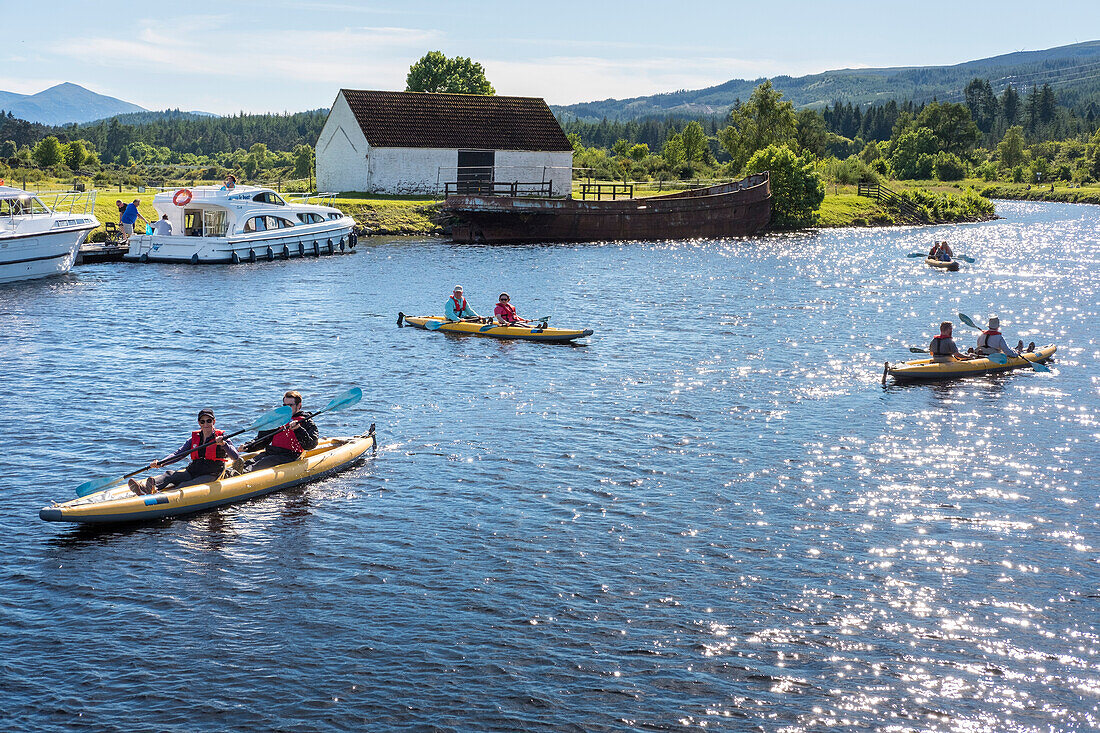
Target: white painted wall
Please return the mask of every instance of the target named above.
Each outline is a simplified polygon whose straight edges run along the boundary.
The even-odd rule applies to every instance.
[[[454,149],[408,148],[379,148],[370,146],[342,92],[335,101],[317,142],[315,155],[318,191],[354,191],[387,194],[444,194],[444,183],[457,180],[458,151]],[[496,151],[494,179],[501,181],[538,182],[551,179],[554,195],[564,195],[570,191],[572,176],[572,152]]]
[[[319,191],[367,191],[369,183],[367,162],[370,149],[357,120],[341,92],[336,99],[317,142],[316,149],[316,163],[317,185]]]

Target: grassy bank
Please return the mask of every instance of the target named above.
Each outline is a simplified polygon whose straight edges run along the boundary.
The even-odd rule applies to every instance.
[[[1053,201],[1069,203],[1079,203],[1100,204],[1100,184],[1084,184],[1079,187],[1070,187],[1067,183],[1054,184],[1053,192],[1050,184],[1037,186],[1033,185],[999,182],[988,183],[977,179],[972,184],[984,197],[998,199],[1045,201]]]

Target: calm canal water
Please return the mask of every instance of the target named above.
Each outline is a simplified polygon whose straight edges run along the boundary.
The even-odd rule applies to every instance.
[[[96,265],[63,278],[0,288],[0,348],[9,445],[0,455],[0,727],[10,730],[577,730],[715,728],[734,730],[1082,730],[1100,727],[1100,373],[1100,207],[1002,202],[1002,221],[931,229],[847,230],[740,241],[509,247],[454,246],[436,239],[367,239],[356,256],[226,267]],[[297,387],[313,409],[353,384],[367,393],[358,409],[320,418],[322,434],[348,434],[378,423],[378,456],[339,477],[223,510],[130,528],[93,531],[39,522],[36,510],[88,478],[123,473],[175,448],[192,428],[198,407],[214,407],[221,428],[238,429]],[[1008,338],[1060,346],[1051,374],[1025,372],[933,386],[880,387],[882,364],[927,343],[938,322],[959,312],[1000,315]],[[483,313],[506,288],[523,313],[596,329],[587,346],[563,347],[448,336],[395,327],[396,313],[436,313],[456,282]],[[950,275],[903,256],[943,237],[978,262]]]

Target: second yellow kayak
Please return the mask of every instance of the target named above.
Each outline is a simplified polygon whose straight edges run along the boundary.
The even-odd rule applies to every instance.
[[[487,324],[472,321],[450,322],[443,317],[429,316],[409,316],[399,313],[398,325],[406,324],[416,328],[451,333],[485,336],[500,339],[514,339],[534,341],[563,343],[591,335],[594,332],[590,329],[539,328],[537,324],[522,326],[504,326],[493,323]]]
[[[886,375],[892,376],[899,382],[932,381],[978,375],[999,373],[1026,367],[1029,362],[1045,362],[1055,353],[1057,346],[1049,345],[1031,352],[1025,352],[1021,357],[1009,358],[1005,364],[999,364],[986,358],[938,363],[928,359],[924,359],[892,364],[887,363],[884,370],[884,380]]]

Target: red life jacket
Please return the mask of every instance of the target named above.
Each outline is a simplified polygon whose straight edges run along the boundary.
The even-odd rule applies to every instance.
[[[296,453],[303,452],[302,446],[298,440],[294,430],[285,426],[272,437],[270,444],[271,446],[286,449]],[[295,420],[304,413],[297,413],[294,416]]]
[[[940,350],[940,346],[943,342],[943,340],[951,340],[954,338],[950,336],[936,335],[933,339],[932,345],[930,350],[934,356],[946,356],[951,355]]]
[[[502,319],[508,322],[513,322],[517,320],[517,312],[515,307],[508,303],[501,301],[497,303],[497,307],[505,311]]]
[[[978,338],[977,347],[980,348],[988,348],[989,338],[994,335],[1001,335],[1001,332],[994,330],[984,330]]]
[[[202,459],[207,460],[226,462],[227,458],[227,454],[223,446],[213,442],[203,448],[201,456],[197,448],[205,442],[203,437],[201,431],[192,431],[190,459],[193,461]],[[214,430],[214,437],[224,435],[224,431],[218,430]]]
[[[451,298],[456,314],[460,316],[468,309],[467,303],[464,297],[463,297],[461,302],[461,306],[456,298],[452,294]]]

